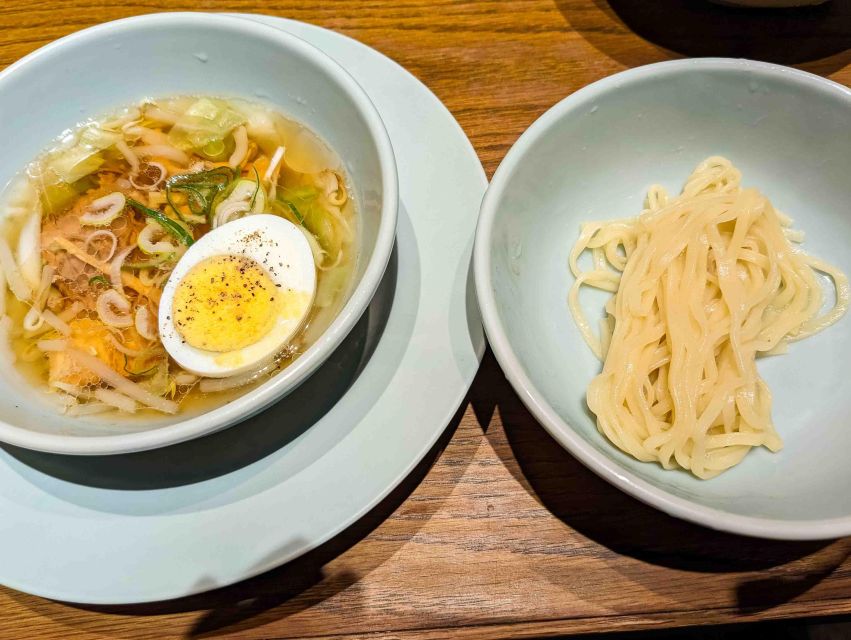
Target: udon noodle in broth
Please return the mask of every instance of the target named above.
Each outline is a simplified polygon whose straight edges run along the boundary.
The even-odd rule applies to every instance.
[[[0,341],[11,346],[7,354],[30,382],[48,391],[67,415],[88,415],[155,411],[174,414],[202,401],[207,409],[265,380],[298,357],[330,324],[348,297],[358,256],[358,219],[350,185],[339,158],[310,130],[268,107],[243,100],[202,97],[179,97],[145,102],[102,119],[86,122],[67,132],[9,184],[0,201]],[[177,363],[158,332],[158,313],[168,280],[192,246],[210,233],[227,237],[227,224],[259,214],[270,214],[288,222],[285,226],[304,246],[316,280],[290,338],[254,368],[229,375],[224,367],[212,378]],[[198,326],[216,333],[215,344],[235,345],[232,353],[213,353],[211,361],[238,364],[244,347],[261,338],[268,321],[245,325],[251,308],[275,315],[292,311],[274,278],[263,289],[264,266],[242,257],[234,276],[210,282],[198,307],[212,314],[225,308],[237,315]],[[257,285],[239,294],[224,288],[250,276]],[[256,296],[266,296],[276,303],[258,307]],[[266,238],[277,247],[276,236]]]

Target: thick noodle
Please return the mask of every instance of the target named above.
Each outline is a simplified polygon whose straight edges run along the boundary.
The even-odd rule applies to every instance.
[[[666,469],[680,467],[703,479],[710,478],[740,462],[752,447],[764,446],[775,452],[783,446],[771,420],[771,393],[755,367],[756,355],[782,353],[787,343],[812,335],[839,320],[849,305],[849,282],[843,272],[794,248],[789,240],[799,241],[803,236],[789,228],[791,220],[773,208],[768,199],[755,189],[742,189],[740,172],[725,158],[712,157],[701,163],[688,179],[680,196],[671,199],[662,187],[651,187],[645,208],[637,218],[584,224],[568,261],[576,279],[569,293],[569,307],[588,345],[605,364],[587,388],[587,401],[601,433],[619,448],[641,461],[658,462]],[[606,305],[607,317],[598,337],[579,306],[578,293],[584,285],[614,293]],[[823,296],[817,273],[829,275],[835,288],[835,305],[822,314]],[[587,251],[591,256],[592,269],[580,269],[579,256]]]

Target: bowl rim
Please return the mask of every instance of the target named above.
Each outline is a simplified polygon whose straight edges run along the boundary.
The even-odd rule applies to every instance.
[[[0,96],[9,77],[28,72],[31,66],[71,48],[86,46],[91,42],[123,32],[161,27],[208,28],[227,30],[260,39],[291,54],[309,58],[345,93],[366,125],[377,152],[383,191],[379,224],[372,253],[360,279],[343,308],[317,340],[292,364],[265,383],[222,406],[178,422],[132,433],[96,436],[81,436],[38,432],[13,425],[0,418],[0,441],[19,447],[52,453],[74,455],[113,455],[155,449],[204,436],[234,425],[258,413],[291,392],[317,369],[348,335],[368,306],[383,277],[394,247],[399,202],[397,165],[389,134],[376,108],[366,92],[347,71],[328,55],[303,39],[269,25],[230,15],[196,12],[174,12],[141,15],[103,23],[75,32],[52,42],[19,59],[0,73]]]
[[[851,516],[810,520],[774,519],[740,515],[696,503],[678,496],[639,477],[596,449],[579,435],[569,423],[560,416],[532,382],[514,351],[500,318],[491,276],[491,250],[496,212],[510,178],[523,159],[559,120],[613,89],[653,77],[673,75],[696,70],[738,71],[766,77],[781,78],[845,100],[851,110],[851,89],[835,82],[810,73],[770,63],[728,58],[702,58],[659,62],[620,72],[585,86],[555,104],[526,129],[510,149],[495,172],[482,202],[473,255],[476,288],[486,334],[502,370],[524,404],[544,428],[570,453],[590,470],[619,489],[639,500],[668,514],[716,530],[762,538],[785,540],[816,540],[834,538],[851,534]]]

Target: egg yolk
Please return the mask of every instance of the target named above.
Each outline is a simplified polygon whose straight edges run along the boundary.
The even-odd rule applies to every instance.
[[[224,352],[236,350],[255,343],[268,333],[273,326],[280,306],[279,290],[266,271],[256,261],[244,256],[223,255],[207,258],[191,268],[176,288],[172,308],[173,322],[182,339],[190,346],[209,351]]]

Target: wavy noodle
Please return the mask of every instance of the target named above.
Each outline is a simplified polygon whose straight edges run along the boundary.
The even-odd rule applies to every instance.
[[[783,446],[771,420],[771,393],[755,367],[756,355],[783,353],[786,343],[807,337],[838,321],[849,306],[849,284],[844,272],[792,247],[790,239],[802,237],[788,228],[792,220],[775,210],[768,199],[755,189],[742,189],[740,172],[725,158],[712,157],[701,163],[688,179],[681,195],[671,199],[662,187],[650,187],[645,208],[637,218],[584,224],[568,261],[576,279],[569,293],[568,304],[582,335],[596,355],[604,362],[602,371],[589,385],[586,398],[601,433],[620,449],[642,461],[657,462],[667,469],[681,467],[706,480],[739,463],[752,447],[764,446],[775,452]],[[606,305],[607,317],[600,335],[595,334],[579,305],[578,293],[584,285],[614,293]],[[829,275],[835,289],[835,304],[822,314],[823,296],[817,273]],[[578,257],[589,251],[593,268],[581,270]]]

